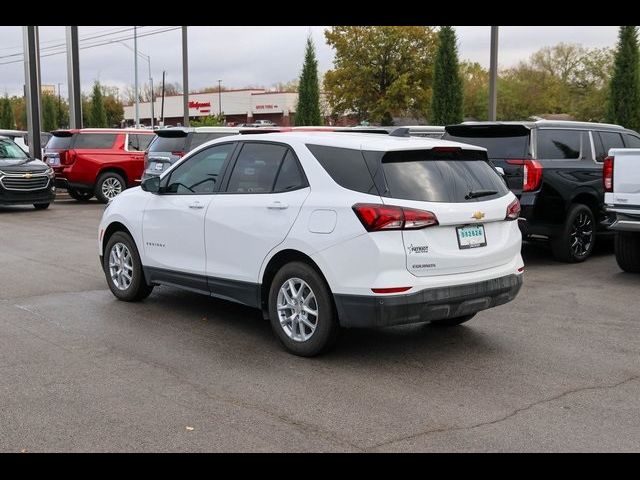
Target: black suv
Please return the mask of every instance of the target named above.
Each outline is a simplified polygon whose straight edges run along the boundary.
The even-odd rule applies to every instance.
[[[524,238],[544,238],[549,239],[555,259],[568,262],[579,262],[585,260],[593,250],[597,233],[605,233],[611,219],[604,209],[604,195],[602,179],[603,160],[610,148],[640,148],[640,134],[616,125],[582,122],[541,120],[533,122],[467,122],[446,127],[443,139],[456,141],[485,147],[492,162],[503,169],[508,186],[520,199],[522,209],[520,225]]]

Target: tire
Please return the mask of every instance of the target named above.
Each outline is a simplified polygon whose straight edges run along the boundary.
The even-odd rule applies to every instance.
[[[44,210],[49,208],[50,204],[51,203],[40,203],[36,204],[33,204],[34,208],[37,210]]]
[[[84,202],[90,200],[94,195],[94,193],[90,191],[84,190],[80,190],[72,188],[68,188],[67,191],[70,197],[78,201]]]
[[[319,273],[308,264],[301,262],[292,262],[285,265],[276,273],[271,284],[268,299],[269,318],[273,331],[286,350],[298,356],[309,357],[315,356],[326,351],[335,343],[339,330],[337,315],[329,287]],[[295,313],[299,319],[301,312],[308,323],[293,321],[281,323],[278,308],[279,303],[285,307],[281,312],[283,316],[292,317]],[[292,292],[298,292],[303,297],[307,296],[308,300],[306,306],[317,313],[314,315],[301,309],[305,306],[301,306],[293,296]],[[293,303],[286,301],[285,291],[289,296]],[[293,290],[289,285],[289,281],[293,282]],[[314,297],[309,299],[310,294]]]
[[[583,204],[573,204],[569,209],[565,222],[559,235],[551,240],[551,246],[554,257],[559,261],[569,263],[578,263],[587,259],[593,251],[596,239],[596,224],[595,217],[590,208]]]
[[[95,187],[94,193],[97,199],[102,203],[107,203],[118,194],[126,189],[126,183],[123,177],[119,174],[115,172],[106,172],[99,176],[99,177]]]
[[[640,273],[640,233],[632,232],[616,232],[615,239],[615,254],[616,260],[619,266],[623,271],[631,273]]]
[[[103,256],[103,270],[109,287],[112,292],[119,300],[126,301],[138,301],[142,300],[150,295],[154,287],[146,283],[138,251],[134,242],[130,235],[124,232],[116,232],[108,240]],[[126,276],[115,276],[120,285],[120,288],[111,276],[110,264],[113,249],[117,255],[118,249],[123,256],[118,259],[113,260],[124,262],[119,265],[129,263],[131,278],[127,285]],[[119,268],[116,262],[116,275],[118,270],[123,271],[129,271],[129,268]],[[122,245],[127,248],[124,251]]]
[[[458,326],[470,320],[475,317],[475,313],[459,317],[445,319],[433,321],[428,326],[437,327],[453,327]]]

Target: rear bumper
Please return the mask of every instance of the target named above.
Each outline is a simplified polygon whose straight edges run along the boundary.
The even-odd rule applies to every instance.
[[[619,208],[607,206],[607,211],[615,215],[615,219],[608,229],[616,231],[640,232],[640,209],[619,207]]]
[[[334,296],[341,326],[357,328],[364,327],[380,327],[432,321],[458,317],[470,314],[509,302],[517,296],[523,282],[523,274],[513,274],[485,281],[455,286],[425,289],[413,294],[403,295],[379,296],[346,295],[338,294]]]

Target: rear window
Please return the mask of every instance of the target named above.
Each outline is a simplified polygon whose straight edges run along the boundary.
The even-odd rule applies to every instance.
[[[485,161],[470,153],[467,161],[463,154],[462,159],[447,159],[445,154],[439,154],[443,159],[434,159],[434,151],[410,151],[388,152],[382,157],[382,165],[388,189],[388,196],[394,198],[419,201],[459,203],[481,201],[502,197],[508,193],[508,189],[498,173]]]
[[[65,150],[63,149],[69,149],[73,136],[53,136],[46,145],[46,148],[57,149]]]
[[[640,137],[634,135],[626,134],[625,135],[625,142],[627,147],[630,148],[640,148]]]
[[[150,144],[149,149],[150,152],[187,152],[185,147],[187,138],[186,136],[174,137],[163,137],[159,136]]]
[[[221,133],[194,133],[193,132],[189,149],[192,150],[201,145],[211,140],[227,136],[234,135],[234,133],[225,132],[225,133],[219,132]]]
[[[322,166],[337,184],[345,188],[364,193],[378,195],[378,191],[375,186],[373,179],[365,162],[365,158],[360,150],[342,148],[308,144],[307,147]]]
[[[115,134],[78,134],[72,147],[75,149],[110,149],[115,142],[117,135]]]
[[[442,139],[473,145],[486,148],[489,159],[520,159],[528,157],[529,135],[505,136],[454,136],[446,132]]]

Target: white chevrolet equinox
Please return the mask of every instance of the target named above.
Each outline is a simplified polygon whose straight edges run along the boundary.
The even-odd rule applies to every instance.
[[[341,327],[377,327],[422,322],[450,326],[468,321],[479,311],[512,301],[522,286],[521,234],[516,221],[521,207],[481,148],[447,141],[347,133],[291,132],[227,137],[215,140],[191,152],[159,177],[153,177],[117,196],[106,208],[99,229],[99,251],[107,282],[115,297],[129,302],[146,298],[157,284],[174,286],[262,309],[282,344],[293,354],[312,357],[331,345]]]

